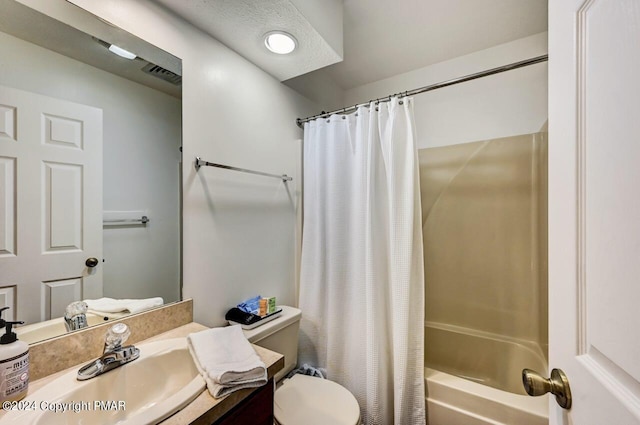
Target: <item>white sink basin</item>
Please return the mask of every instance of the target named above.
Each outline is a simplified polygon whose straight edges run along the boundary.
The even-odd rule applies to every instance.
[[[141,358],[89,380],[76,381],[77,368],[46,385],[22,401],[23,405],[34,406],[29,402],[35,402],[35,410],[25,411],[9,411],[0,421],[1,425],[7,423],[26,425],[87,424],[117,424],[121,425],[142,424],[154,424],[168,417],[188,404],[204,390],[205,382],[199,374],[187,347],[186,338],[177,338],[138,345]],[[65,405],[68,410],[64,412],[54,412],[50,410],[57,406],[60,411]]]
[[[63,335],[67,332],[63,317],[57,318],[41,322],[18,327],[14,328],[18,338],[20,340],[30,344],[57,336]],[[88,313],[86,314],[88,326],[92,326],[97,324],[106,323],[105,316]]]

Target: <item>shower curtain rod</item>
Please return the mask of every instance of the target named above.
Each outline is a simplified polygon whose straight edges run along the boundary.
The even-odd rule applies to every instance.
[[[377,103],[390,101],[392,97],[402,97],[411,96],[446,87],[465,82],[500,73],[548,61],[548,54],[539,56],[513,63],[490,69],[465,76],[411,90],[406,91],[380,98],[370,100],[370,101],[339,109],[328,112],[324,112],[302,119],[296,119],[296,124],[302,128],[303,123],[311,121],[317,118],[326,118],[333,114],[341,114],[354,111],[361,106],[366,106],[373,102]]]

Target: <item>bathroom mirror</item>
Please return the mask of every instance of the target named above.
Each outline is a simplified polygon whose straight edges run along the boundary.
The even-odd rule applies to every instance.
[[[75,15],[74,22],[82,22],[82,31],[13,0],[0,0],[0,173],[0,307],[8,306],[4,319],[25,321],[25,325],[17,328],[19,338],[31,343],[67,332],[63,316],[68,305],[79,300],[114,299],[89,304],[88,326],[181,299],[181,60],[67,2],[56,0],[42,6]]]

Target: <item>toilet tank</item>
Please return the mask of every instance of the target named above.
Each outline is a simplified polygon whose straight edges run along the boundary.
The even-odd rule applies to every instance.
[[[282,379],[287,374],[294,369],[297,363],[298,338],[298,334],[301,315],[301,310],[293,307],[285,306],[278,306],[278,309],[282,309],[282,313],[279,317],[256,328],[243,331],[247,339],[252,343],[284,355],[285,367],[275,375],[276,382]]]

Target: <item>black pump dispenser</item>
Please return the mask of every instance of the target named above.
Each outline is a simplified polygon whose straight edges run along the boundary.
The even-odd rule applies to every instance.
[[[15,332],[12,332],[12,326],[16,324],[24,324],[24,321],[6,321],[2,318],[2,314],[5,310],[9,309],[8,305],[7,307],[0,308],[0,328],[3,327],[5,328],[5,334],[0,337],[0,345],[8,344],[12,343],[18,340]]]

